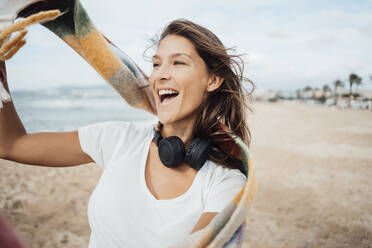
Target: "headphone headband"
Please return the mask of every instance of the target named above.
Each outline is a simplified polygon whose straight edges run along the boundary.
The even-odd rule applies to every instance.
[[[161,139],[162,140],[163,139],[161,135],[160,131],[155,131],[155,136],[154,134],[153,140],[156,144],[158,147],[158,145]]]
[[[193,168],[199,170],[204,164],[208,157],[210,149],[210,144],[205,140],[198,137],[191,141],[186,150],[184,143],[179,137],[175,136],[171,136],[164,139],[161,134],[159,128],[158,130],[154,129],[155,133],[153,139],[158,147],[158,151],[159,157],[163,164],[168,167],[175,167],[185,162]]]

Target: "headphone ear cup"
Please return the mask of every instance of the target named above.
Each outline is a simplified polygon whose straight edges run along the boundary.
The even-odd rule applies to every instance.
[[[210,143],[205,140],[198,137],[191,142],[187,148],[187,150],[185,156],[185,162],[195,169],[198,170],[203,166],[208,157],[210,150]]]
[[[179,165],[184,161],[185,153],[185,147],[183,142],[179,137],[175,136],[171,136],[169,137],[161,140],[158,145],[158,151],[159,157],[163,164],[168,167],[175,167]]]

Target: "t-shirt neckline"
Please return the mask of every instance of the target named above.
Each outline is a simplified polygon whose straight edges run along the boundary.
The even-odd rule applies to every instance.
[[[151,192],[148,188],[146,183],[145,176],[145,170],[146,162],[150,147],[154,135],[154,131],[152,126],[152,130],[144,143],[145,143],[144,150],[145,148],[145,154],[144,158],[141,162],[140,177],[140,181],[145,194],[149,199],[157,204],[165,205],[169,204],[173,204],[181,201],[190,196],[199,183],[200,179],[200,174],[208,162],[208,159],[205,163],[201,169],[197,172],[191,185],[186,192],[181,195],[174,198],[168,199],[157,199]]]

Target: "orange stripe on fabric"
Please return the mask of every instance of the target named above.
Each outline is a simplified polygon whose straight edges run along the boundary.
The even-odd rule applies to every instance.
[[[97,30],[93,31],[80,39],[81,48],[82,47],[88,61],[101,75],[105,79],[109,81],[112,76],[124,66],[121,60],[112,52],[107,43],[102,36]]]
[[[63,36],[62,39],[64,41],[75,51],[89,63],[89,62],[79,42],[78,38],[74,35],[65,35],[67,36]]]
[[[248,186],[248,190],[247,195],[244,200],[248,207],[248,210],[253,202],[255,195],[257,191],[257,184],[255,174],[255,170],[251,159],[248,159],[249,172],[248,179],[248,183],[247,181]]]
[[[235,205],[239,205],[238,204],[242,197],[244,192],[245,187],[245,185],[237,195],[236,195],[232,201]]]

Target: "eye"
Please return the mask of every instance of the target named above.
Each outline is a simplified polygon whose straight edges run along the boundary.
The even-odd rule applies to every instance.
[[[174,61],[174,65],[181,64],[179,65],[184,65],[185,63],[181,61]]]
[[[153,63],[153,67],[155,67],[159,66],[159,63]]]

